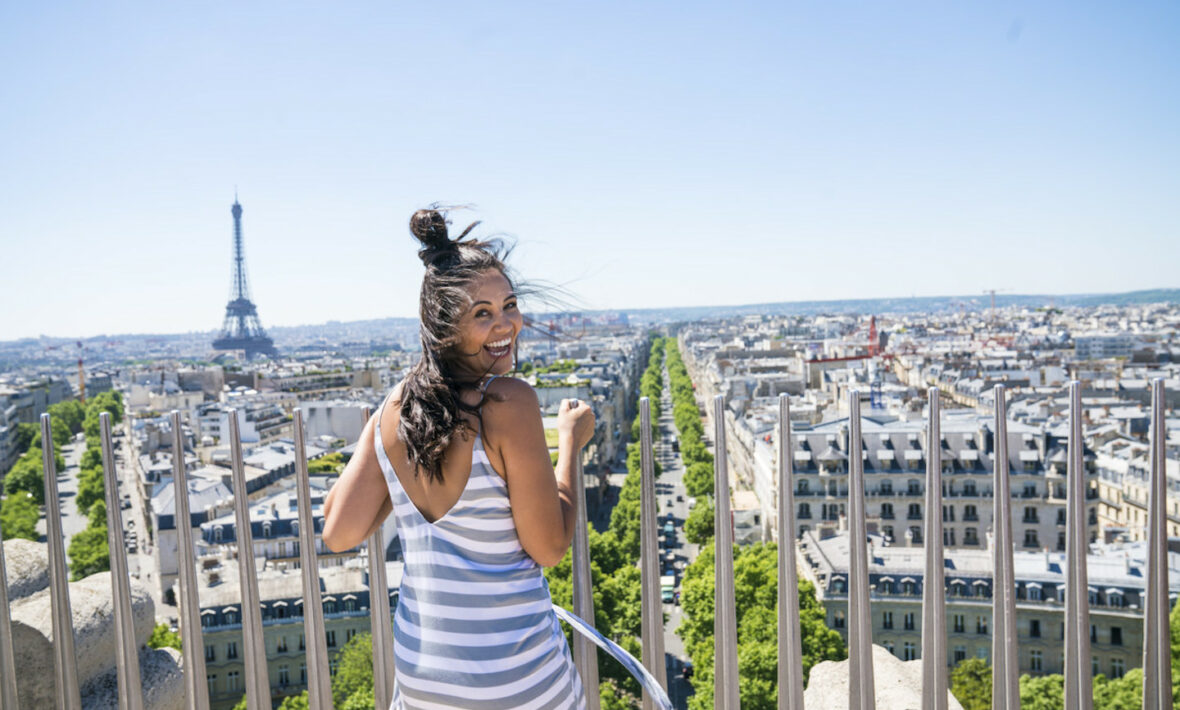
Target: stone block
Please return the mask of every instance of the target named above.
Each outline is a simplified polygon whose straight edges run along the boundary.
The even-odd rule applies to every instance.
[[[5,570],[8,596],[10,603],[48,588],[49,582],[47,545],[22,539],[3,540]]]
[[[876,707],[892,710],[922,710],[922,669],[920,660],[906,662],[899,659],[883,647],[873,645],[872,650]],[[847,710],[849,706],[849,661],[823,661],[812,668],[804,696],[805,710]],[[948,692],[948,710],[962,710],[962,705]]]
[[[49,589],[44,589],[12,604],[11,611],[18,692],[21,708],[53,707],[55,703],[52,642],[52,612]],[[114,670],[116,655],[116,645],[110,572],[103,572],[70,584],[69,592],[73,622],[79,683],[84,693],[90,685]],[[130,585],[135,644],[137,648],[144,646],[153,629],[155,621],[154,604],[145,586],[133,579]]]

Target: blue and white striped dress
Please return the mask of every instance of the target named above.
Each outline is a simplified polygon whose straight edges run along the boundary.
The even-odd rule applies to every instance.
[[[446,515],[430,524],[405,493],[382,443],[379,421],[375,429],[376,450],[389,490],[405,560],[404,572],[394,623],[396,677],[392,709],[475,708],[519,709],[528,708],[585,708],[584,691],[556,615],[541,567],[524,551],[519,542],[504,480],[491,468],[480,437],[475,438],[470,477],[458,501]]]

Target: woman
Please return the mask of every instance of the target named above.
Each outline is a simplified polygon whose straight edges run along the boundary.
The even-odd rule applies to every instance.
[[[426,266],[420,297],[422,357],[364,428],[356,453],[325,500],[323,540],[335,552],[358,546],[394,511],[406,563],[394,624],[396,675],[393,708],[583,708],[584,692],[556,617],[541,568],[559,563],[572,541],[579,482],[575,478],[575,458],[592,436],[595,418],[589,406],[576,400],[563,400],[558,415],[558,459],[555,471],[549,459],[537,396],[527,382],[503,376],[514,368],[515,345],[523,324],[514,287],[496,244],[466,238],[473,226],[454,240],[449,238],[445,218],[435,210],[419,210],[411,220],[411,232],[423,244],[418,254]]]

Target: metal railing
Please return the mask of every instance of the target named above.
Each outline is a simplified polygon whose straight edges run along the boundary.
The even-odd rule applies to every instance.
[[[1163,380],[1152,382],[1151,465],[1144,624],[1144,710],[1172,710],[1168,616],[1164,404]],[[1091,708],[1089,610],[1086,577],[1086,494],[1083,470],[1080,387],[1071,383],[1067,508],[1065,642],[1065,704],[1070,708]],[[925,489],[926,565],[922,596],[922,648],[923,708],[946,708],[948,675],[945,578],[942,541],[942,477],[938,389],[930,388],[926,433],[929,443]],[[850,567],[847,581],[850,708],[875,709],[870,602],[881,595],[870,590],[859,392],[849,393],[851,447],[848,500],[850,537]],[[715,708],[739,708],[732,525],[723,396],[713,398],[715,457]],[[294,410],[301,573],[310,707],[317,710],[331,708],[330,679],[301,409]],[[132,626],[130,592],[109,415],[102,414],[100,422],[117,650],[116,667],[120,708],[144,707]],[[993,709],[1019,709],[1011,501],[996,495],[993,594]],[[195,710],[209,708],[187,482],[182,456],[173,456],[179,564],[179,608],[186,707]],[[641,399],[641,562],[643,663],[666,690],[653,460],[649,401]],[[271,700],[247,498],[235,495],[239,553],[246,696],[249,710],[269,709]],[[60,517],[55,504],[47,507],[49,569],[57,707],[68,710],[81,708]],[[778,545],[778,708],[802,710],[803,678],[794,544]],[[371,599],[375,708],[389,707],[395,670],[381,527],[368,539]],[[779,396],[777,467],[778,539],[794,541],[796,529],[788,395]],[[594,620],[585,502],[579,495],[573,553],[574,612],[584,619]],[[0,640],[0,700],[5,710],[18,708],[2,545],[0,548]],[[996,447],[994,490],[1010,490],[1005,388],[994,387]],[[594,646],[575,634],[574,659],[585,684],[589,709],[598,710],[598,669]],[[246,488],[237,413],[230,411],[231,471],[235,490]],[[46,446],[44,464],[46,501],[58,500],[53,448]],[[180,414],[172,412],[173,452],[182,451]],[[52,440],[49,414],[40,421],[44,442]]]

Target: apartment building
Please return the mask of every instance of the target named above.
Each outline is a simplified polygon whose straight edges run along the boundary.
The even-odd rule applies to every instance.
[[[1142,664],[1145,546],[1141,544],[1095,547],[1087,557],[1092,671],[1116,678]],[[1038,675],[1063,672],[1064,641],[1065,557],[1062,553],[1017,551],[1014,556],[1017,591],[1016,619],[1020,673]],[[870,536],[872,543],[869,565],[872,641],[906,661],[920,657],[925,550],[918,547],[886,546],[880,536]],[[990,662],[992,646],[993,563],[991,550],[947,550],[946,601],[949,667],[969,658],[980,658]],[[828,625],[847,637],[848,616],[849,542],[847,533],[822,540],[815,532],[807,532],[799,544],[801,568],[815,584],[828,616]],[[1180,593],[1180,555],[1169,554],[1170,594],[1173,604]]]

